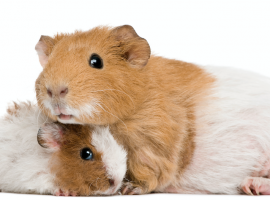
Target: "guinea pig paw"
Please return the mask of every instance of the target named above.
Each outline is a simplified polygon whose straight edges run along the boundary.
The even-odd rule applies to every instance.
[[[261,195],[259,194],[266,195],[270,195],[270,179],[261,177],[248,177],[242,182],[241,187],[244,192],[249,195]]]
[[[68,191],[69,190],[56,189],[54,193],[55,196],[77,196],[77,193],[76,192]]]
[[[125,182],[121,188],[121,194],[124,195],[138,195],[142,194],[142,189],[138,186],[136,186],[130,182],[126,182],[126,184]]]

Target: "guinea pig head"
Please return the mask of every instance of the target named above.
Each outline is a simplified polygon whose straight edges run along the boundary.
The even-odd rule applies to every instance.
[[[70,191],[82,196],[97,195],[111,195],[116,193],[120,188],[127,169],[126,166],[126,152],[114,139],[110,132],[108,127],[94,127],[78,125],[65,125],[58,123],[49,123],[43,125],[40,129],[38,135],[38,141],[41,146],[52,151],[52,157],[50,161],[50,168],[51,172],[55,177],[55,182],[58,187],[65,191]]]
[[[48,115],[53,119],[63,123],[94,124],[104,125],[115,122],[131,114],[141,102],[144,96],[143,93],[146,79],[142,72],[150,56],[150,48],[146,40],[138,36],[134,29],[129,24],[115,28],[103,27],[97,27],[85,32],[78,31],[72,34],[59,34],[54,37],[42,36],[36,46],[36,50],[43,69],[36,82],[36,93],[39,107]]]

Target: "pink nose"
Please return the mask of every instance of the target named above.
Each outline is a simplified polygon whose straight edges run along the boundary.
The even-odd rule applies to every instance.
[[[65,97],[68,92],[68,88],[61,88],[59,91],[58,95],[61,97]],[[48,96],[52,98],[52,97],[54,93],[51,91],[53,90],[47,89],[47,92]]]
[[[115,184],[113,179],[109,179],[110,186],[114,186],[114,184]]]
[[[60,97],[65,97],[68,92],[68,88],[65,88],[61,90],[60,93]]]

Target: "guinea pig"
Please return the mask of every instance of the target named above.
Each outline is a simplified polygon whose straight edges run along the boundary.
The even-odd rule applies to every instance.
[[[36,46],[37,51],[43,70],[36,82],[36,93],[38,105],[42,111],[53,119],[65,124],[73,123],[80,124],[109,125],[112,133],[116,140],[126,148],[128,155],[127,166],[128,170],[126,178],[132,181],[124,184],[122,194],[140,194],[152,192],[207,193],[240,194],[244,192],[248,194],[256,193],[269,194],[270,190],[269,174],[270,127],[269,123],[270,117],[270,80],[258,75],[233,69],[204,67],[198,65],[151,55],[150,48],[146,40],[140,37],[131,26],[125,25],[118,27],[97,27],[85,32],[80,31],[70,34],[59,34],[53,37],[42,36]]]
[[[67,126],[55,123],[46,116],[40,112],[37,106],[27,103],[16,103],[8,108],[8,114],[0,120],[0,189],[5,192],[48,194],[71,196],[81,195],[85,196],[92,195],[110,195],[115,194],[120,187],[126,172],[126,152],[114,139],[111,134],[108,127],[95,127],[76,125],[71,125]]]
[[[76,194],[81,196],[100,195],[111,195],[116,194],[120,188],[126,172],[126,152],[114,139],[109,130],[109,127],[95,127],[69,124],[65,125],[57,123],[49,124],[45,123],[40,129],[38,135],[38,141],[41,146],[49,149],[54,153],[50,161],[50,169],[56,183],[63,191],[71,191]]]

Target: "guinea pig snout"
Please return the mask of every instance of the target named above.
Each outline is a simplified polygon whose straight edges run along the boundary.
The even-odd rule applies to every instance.
[[[68,88],[66,87],[61,87],[59,88],[54,91],[48,88],[47,91],[48,96],[51,98],[54,98],[52,97],[57,96],[63,98],[68,94]]]
[[[58,116],[59,119],[64,120],[70,120],[72,117],[71,113],[68,113],[66,107],[61,105],[60,107],[57,103],[56,105],[53,106],[54,114]]]

